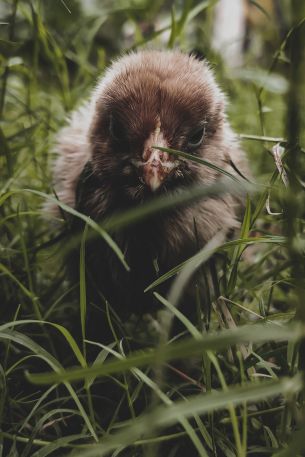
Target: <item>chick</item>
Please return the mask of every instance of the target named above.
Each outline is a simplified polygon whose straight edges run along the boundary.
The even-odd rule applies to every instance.
[[[216,170],[153,148],[157,146],[179,150],[198,156],[233,174],[239,169],[246,175],[247,166],[244,155],[228,123],[225,113],[225,99],[207,63],[178,51],[141,51],[123,56],[113,63],[95,87],[88,102],[72,114],[69,124],[59,133],[57,147],[58,156],[54,170],[55,188],[59,199],[97,221],[103,220],[118,212],[140,205],[157,196],[197,184],[209,185],[219,180],[222,174]],[[157,277],[192,255],[220,230],[228,233],[238,226],[237,217],[239,201],[228,193],[219,196],[207,198],[146,219],[135,225],[111,234],[125,255],[130,271],[126,272],[110,248],[100,239],[94,240],[87,245],[86,265],[88,276],[87,289],[102,294],[114,308],[128,315],[134,312],[143,314],[154,308],[155,304],[151,294],[144,293],[144,289]],[[168,282],[163,286],[162,293],[166,294],[168,287]]]

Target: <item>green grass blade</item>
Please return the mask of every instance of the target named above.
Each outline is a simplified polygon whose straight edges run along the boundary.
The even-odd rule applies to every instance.
[[[167,300],[158,293],[154,291],[154,295],[158,300],[161,303],[177,318],[184,324],[186,328],[193,337],[195,339],[199,339],[201,338],[201,334],[198,330],[186,316],[175,306],[173,306],[169,300]]]
[[[158,349],[136,352],[129,356],[124,360],[107,362],[100,366],[67,370],[60,373],[40,373],[35,374],[27,373],[27,378],[32,382],[36,384],[47,384],[91,378],[94,376],[105,376],[111,374],[123,372],[133,368],[153,364],[160,364],[173,359],[182,359],[191,355],[200,354],[208,350],[221,350],[231,345],[249,342],[256,343],[270,341],[297,341],[304,336],[305,332],[302,326],[298,325],[294,326],[288,325],[282,327],[280,333],[277,325],[261,323],[259,324],[247,325],[229,330],[224,330],[217,334],[210,334],[202,336],[200,340],[192,338],[166,345],[162,345],[162,352]]]
[[[236,246],[245,245],[252,245],[258,243],[268,243],[282,245],[286,242],[286,238],[282,236],[266,236],[264,237],[251,237],[227,242],[219,246],[216,250],[216,252],[226,251],[226,250]],[[204,247],[203,250],[197,253],[189,259],[183,262],[176,266],[160,277],[148,286],[145,290],[146,292],[155,288],[181,271],[189,261],[199,265],[209,256],[208,250],[207,252]],[[215,253],[214,249],[211,253],[212,255],[214,251]]]
[[[115,253],[127,271],[129,271],[129,268],[125,260],[124,255],[118,246],[106,231],[98,224],[89,217],[79,212],[73,208],[58,200],[54,197],[43,192],[37,190],[31,189],[22,189],[8,192],[1,197],[0,198],[0,207],[4,202],[5,200],[14,194],[30,193],[36,195],[57,205],[63,210],[76,217],[82,220],[102,237]]]
[[[102,223],[102,227],[107,231],[116,230],[135,223],[138,221],[171,208],[180,206],[187,203],[191,203],[206,197],[210,197],[220,195],[227,192],[237,195],[243,192],[251,186],[244,184],[235,182],[233,183],[228,180],[224,179],[208,186],[196,185],[189,188],[179,189],[175,192],[156,198],[150,202],[114,216]]]
[[[237,277],[237,273],[239,262],[240,257],[247,246],[240,244],[234,249],[232,258],[231,263],[231,270],[228,282],[227,290],[227,294],[230,295],[234,289],[236,285]],[[251,225],[251,202],[248,194],[247,196],[246,207],[244,216],[241,228],[240,239],[242,240],[248,237]]]
[[[209,394],[201,394],[193,397],[189,397],[187,401],[178,401],[172,405],[158,407],[149,414],[143,415],[135,421],[121,433],[117,433],[114,437],[104,440],[100,444],[94,445],[88,450],[81,453],[75,453],[75,456],[88,457],[101,457],[117,447],[117,443],[126,446],[131,445],[139,437],[147,434],[147,429],[151,432],[153,427],[165,427],[175,424],[179,416],[189,417],[195,414],[202,414],[223,409],[230,403],[237,405],[242,404],[246,401],[259,401],[273,397],[277,395],[290,395],[294,393],[298,393],[302,388],[302,380],[300,374],[292,378],[284,378],[280,381],[263,382],[258,384],[251,384],[242,386],[234,387],[224,392],[213,392]]]
[[[61,372],[63,369],[59,362],[49,353],[43,348],[28,337],[27,336],[15,331],[3,330],[3,325],[1,330],[0,328],[0,338],[5,340],[12,341],[25,347],[31,351],[45,361],[54,371]],[[75,391],[69,382],[65,381],[64,384],[77,406],[84,421],[88,429],[96,441],[98,440],[97,436],[86,412]],[[13,325],[17,325],[16,321]]]
[[[86,312],[87,308],[86,291],[86,281],[85,260],[85,256],[86,238],[88,230],[88,226],[86,224],[81,241],[80,250],[80,263],[79,267],[80,275],[80,283],[79,287],[80,289],[79,293],[80,301],[80,309],[81,325],[83,344],[83,353],[85,358],[86,350],[86,346],[84,341],[86,337]]]
[[[38,320],[33,320],[27,319],[29,320],[22,320],[10,322],[4,324],[0,326],[0,331],[5,331],[20,325],[35,324],[49,325],[55,328],[63,335],[73,352],[79,362],[83,367],[87,366],[86,362],[75,340],[69,331],[62,325],[46,321]]]
[[[189,261],[184,265],[180,273],[174,282],[171,288],[169,295],[169,300],[172,305],[176,306],[183,292],[183,291],[190,279],[193,275],[203,263],[207,261],[216,251],[224,240],[225,238],[225,232],[220,231],[210,240],[198,254],[200,255],[195,256]]]
[[[212,169],[218,172],[219,173],[224,175],[239,183],[240,181],[237,177],[226,170],[222,169],[224,168],[219,167],[212,163],[203,159],[200,157],[181,151],[163,147],[157,146],[153,146],[153,148],[163,151],[178,157],[182,157],[192,162],[197,163]]]
[[[135,368],[136,369],[132,369],[132,373],[138,378],[142,380],[146,385],[150,387],[157,397],[166,405],[172,405],[173,401],[162,391],[156,382],[139,369]],[[207,454],[203,446],[190,423],[187,419],[182,416],[177,418],[177,420],[182,426],[191,439],[199,454],[198,455],[202,457],[207,457]],[[122,361],[123,357],[122,354],[119,353],[111,348],[109,352]],[[105,345],[94,342],[90,342],[93,344],[102,348],[104,351],[108,349]]]
[[[54,455],[54,452],[60,450],[61,453],[64,447],[70,448],[71,447],[78,449],[80,446],[85,451],[88,445],[72,445],[73,441],[85,440],[89,438],[83,434],[76,434],[74,435],[68,435],[57,439],[52,442],[47,444],[32,454],[31,457],[46,457],[50,455]]]

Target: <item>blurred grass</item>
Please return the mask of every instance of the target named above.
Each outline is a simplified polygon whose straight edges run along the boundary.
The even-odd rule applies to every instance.
[[[148,1],[4,0],[0,5],[0,216],[0,333],[1,347],[0,370],[0,457],[15,456],[80,455],[84,456],[119,455],[125,456],[158,455],[242,456],[251,455],[302,456],[305,448],[304,418],[304,154],[305,110],[304,7],[301,1],[279,2],[283,23],[264,13],[264,1],[248,2],[262,16],[255,23],[249,18],[249,38],[242,68],[230,71],[210,45],[215,1]],[[173,313],[182,323],[188,336],[134,352],[132,337],[107,303],[107,320],[114,342],[106,346],[88,339],[85,273],[85,239],[93,235],[87,229],[83,235],[80,254],[81,283],[76,285],[67,283],[60,256],[61,246],[47,221],[42,218],[41,199],[53,194],[50,168],[54,135],[63,124],[68,113],[82,101],[111,60],[120,53],[143,46],[163,48],[177,46],[187,52],[194,51],[208,58],[228,99],[228,114],[249,158],[257,186],[248,199],[240,232],[235,239],[203,250],[153,283],[150,289],[176,275],[175,285],[198,269],[207,284],[213,284],[198,301],[199,318],[196,326],[173,305],[179,296],[155,296],[164,306],[165,320]],[[98,227],[82,215],[86,222],[114,247],[108,231],[136,222],[148,214],[177,203],[166,199],[119,216]],[[272,138],[284,138],[285,155],[281,158],[290,183],[286,189],[272,149]],[[188,201],[212,190],[192,189],[177,199]],[[182,361],[171,369],[170,359],[197,359],[190,374]],[[166,360],[172,376],[156,378],[155,373]],[[94,346],[97,352],[94,364],[88,364],[87,353]],[[219,257],[218,269],[210,256],[216,250]],[[78,299],[72,292],[79,288]],[[266,207],[267,196],[272,212]],[[116,252],[124,263],[123,253]],[[220,186],[212,192],[223,192]]]

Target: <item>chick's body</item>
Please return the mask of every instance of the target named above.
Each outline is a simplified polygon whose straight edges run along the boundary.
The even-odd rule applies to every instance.
[[[141,204],[155,196],[196,184],[208,185],[220,179],[221,175],[216,170],[172,156],[168,153],[155,149],[154,145],[184,151],[198,156],[234,174],[236,168],[245,171],[245,159],[227,122],[224,111],[224,98],[214,79],[211,71],[206,63],[176,51],[144,51],[124,56],[116,61],[106,72],[95,88],[89,102],[72,115],[69,125],[62,130],[58,139],[58,157],[55,167],[55,187],[59,199],[97,221],[105,219],[115,213]],[[193,254],[220,230],[228,232],[237,226],[236,213],[239,203],[234,197],[227,193],[217,197],[207,198],[195,203],[166,212],[114,233],[114,238],[124,253],[132,271],[126,272],[105,242],[96,239],[88,245],[87,260],[88,277],[92,283],[88,287],[102,292],[113,306],[128,313],[135,310],[144,313],[152,307],[152,296],[143,291],[156,277],[156,264],[161,275]]]

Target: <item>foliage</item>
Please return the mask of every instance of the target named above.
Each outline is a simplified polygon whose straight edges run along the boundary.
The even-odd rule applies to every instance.
[[[305,9],[301,1],[280,2],[282,23],[263,8],[264,2],[249,1],[249,6],[260,19],[253,24],[249,19],[249,41],[242,68],[234,71],[227,68],[212,47],[210,38],[216,1],[176,1],[120,0],[116,1],[36,0],[5,0],[0,6],[0,76],[0,187],[0,291],[1,305],[0,348],[0,456],[114,456],[167,455],[234,456],[259,455],[302,456],[305,448],[304,370],[305,366],[304,249],[304,152],[305,48],[304,31]],[[42,203],[54,198],[51,175],[52,151],[55,135],[69,113],[86,95],[112,58],[123,52],[144,46],[167,48],[177,46],[187,52],[194,51],[207,57],[230,100],[228,115],[248,155],[254,175],[239,233],[234,240],[213,239],[204,249],[151,284],[148,291],[172,277],[176,279],[169,297],[154,294],[164,308],[164,334],[174,314],[186,331],[172,340],[163,337],[157,345],[134,341],[124,323],[118,322],[110,303],[105,318],[112,340],[105,346],[99,339],[91,341],[87,317],[91,304],[86,302],[85,263],[86,241],[91,235],[104,237],[128,269],[123,255],[111,238],[111,231],[136,222],[151,213],[216,192],[221,194],[229,186],[234,193],[240,184],[228,179],[213,188],[194,188],[174,199],[164,198],[121,215],[100,225],[71,209],[61,206],[88,222],[80,244],[80,284],[69,284],[62,263],[60,238],[43,216]],[[216,294],[215,300],[208,288],[204,297],[198,296],[199,317],[196,325],[180,312],[177,306],[182,287],[197,270],[210,281]],[[214,253],[219,256],[221,267],[215,269]]]

